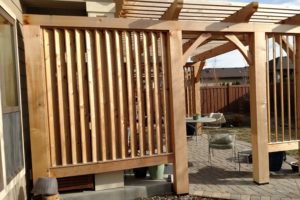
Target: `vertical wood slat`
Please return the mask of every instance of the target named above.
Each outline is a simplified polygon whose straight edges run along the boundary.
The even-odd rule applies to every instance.
[[[162,118],[161,113],[161,109],[160,85],[160,75],[158,61],[158,52],[157,41],[157,37],[156,33],[151,32],[152,53],[152,60],[154,75],[154,92],[155,112],[156,132],[156,144],[157,152],[159,155],[162,151],[162,141],[161,137],[162,133],[162,123],[161,125]]]
[[[32,158],[33,170],[32,177],[33,175],[33,181],[36,181],[38,177],[45,176],[49,176],[49,169],[51,165],[50,150],[49,134],[48,113],[46,93],[46,81],[45,76],[46,72],[43,60],[44,58],[42,49],[44,44],[43,43],[41,27],[39,26],[28,25],[23,27],[25,50],[27,52],[31,52],[25,54],[26,58],[26,74],[28,94],[28,105],[30,128],[31,154]]]
[[[80,135],[79,131],[80,127],[78,122],[79,120],[78,102],[77,83],[76,76],[75,43],[74,32],[70,30],[65,30],[65,36],[66,52],[67,70],[68,86],[69,108],[70,127],[71,137],[72,164],[76,164],[81,161],[81,157],[80,152],[81,154],[80,143]]]
[[[105,58],[106,58],[105,49],[105,41],[103,32],[99,31],[95,31],[96,37],[96,55],[97,65],[98,87],[99,98],[100,116],[101,137],[100,142],[101,140],[101,157],[102,161],[106,161],[108,158],[109,149],[108,148],[108,136],[107,136],[109,132],[109,117],[108,86],[107,82],[108,84],[107,76],[108,76]]]
[[[183,70],[184,74],[185,90],[185,104],[186,116],[189,116],[189,109],[188,104],[189,106],[188,101],[188,87],[187,82],[188,78],[187,73],[187,67],[185,67],[183,68],[184,72]]]
[[[294,120],[295,126],[295,138],[293,139],[299,139],[300,137],[298,137],[297,118],[297,113],[298,113],[296,109],[297,109],[297,80],[300,78],[298,77],[297,79],[296,69],[296,53],[297,49],[296,42],[296,36],[293,36],[293,64],[294,68],[293,72],[294,88],[294,110],[295,110],[294,114],[295,122]],[[298,48],[300,48],[299,45]]]
[[[172,138],[171,139],[170,129],[170,125],[169,127],[170,122],[170,118],[169,99],[169,81],[168,77],[169,71],[169,67],[167,59],[167,51],[166,47],[167,45],[166,41],[166,37],[164,33],[160,33],[160,35],[161,41],[160,39],[161,45],[161,59],[162,59],[161,63],[162,67],[163,87],[163,98],[164,112],[163,110],[164,122],[165,139],[166,151],[168,152],[172,152],[172,148],[170,143]]]
[[[276,48],[275,41],[275,37],[273,34],[272,41],[272,47],[273,67],[273,90],[274,108],[274,112],[275,130],[275,142],[278,142],[278,123],[277,106],[277,77],[276,60]]]
[[[62,164],[65,165],[71,163],[71,153],[70,134],[68,112],[68,108],[67,87],[66,66],[65,55],[64,40],[64,36],[61,30],[57,29],[54,30],[56,61],[57,78],[58,86],[58,92],[59,110],[60,132],[61,142],[62,160]]]
[[[98,102],[97,97],[97,89],[95,73],[95,60],[94,35],[92,31],[88,30],[85,31],[86,40],[86,44],[87,64],[88,82],[89,94],[90,116],[91,141],[92,151],[92,162],[97,162],[99,158],[99,152],[100,154],[99,147],[99,122],[98,115],[99,113],[97,103]]]
[[[147,117],[148,145],[149,155],[152,155],[154,146],[153,145],[153,132],[154,134],[153,127],[153,112],[152,93],[152,87],[151,74],[151,70],[149,60],[149,56],[148,41],[148,37],[147,33],[143,32],[142,33],[143,43],[144,61],[145,69],[146,89],[146,96],[147,102],[146,100],[147,108]]]
[[[297,139],[299,139],[300,137],[300,102],[299,104],[300,98],[300,36],[298,35],[296,35],[295,44],[296,44],[295,49],[296,47],[295,56],[295,63],[294,67],[295,71],[295,75],[296,79],[295,78],[296,84],[296,92],[295,97],[296,95],[296,100],[297,104],[296,104],[297,122],[296,120]],[[300,155],[300,149],[298,149],[298,158]]]
[[[52,166],[55,166],[61,164],[61,152],[60,141],[59,124],[57,120],[58,118],[58,110],[57,97],[56,76],[55,63],[54,40],[54,34],[53,30],[47,29],[43,29],[44,43],[44,51],[46,76],[47,96],[48,110],[49,126],[51,157],[51,162]]]
[[[144,156],[145,152],[145,139],[146,135],[145,130],[145,112],[144,108],[145,104],[144,95],[143,89],[144,91],[143,76],[143,71],[142,69],[140,57],[141,53],[140,44],[141,46],[139,33],[135,32],[133,32],[133,36],[134,52],[134,60],[136,67],[137,86],[138,106],[138,125],[140,154],[142,156]]]
[[[270,70],[269,63],[269,40],[267,34],[266,37],[266,59],[267,69],[266,67],[267,73],[266,72],[267,78],[267,104],[268,120],[268,142],[271,142],[271,121],[270,116],[271,118],[270,113],[270,85],[269,68]]]
[[[282,39],[282,35],[280,35],[279,38],[280,48],[279,46],[280,55],[279,59],[280,65],[280,91],[281,107],[281,121],[282,141],[286,140],[285,139],[285,135],[284,118],[284,87],[283,70],[283,52]]]
[[[105,37],[106,51],[107,64],[108,72],[109,95],[110,121],[110,125],[111,153],[111,157],[114,161],[117,157],[117,137],[116,139],[118,128],[118,121],[117,123],[118,115],[118,109],[116,104],[117,96],[116,92],[118,91],[117,86],[115,79],[115,68],[113,48],[113,41],[112,34],[110,31],[106,30],[104,32]]]
[[[135,89],[134,76],[134,68],[132,58],[131,37],[130,33],[126,31],[124,32],[125,42],[126,63],[127,75],[127,83],[128,89],[127,87],[128,95],[128,99],[129,117],[130,137],[131,157],[135,157],[137,155],[136,142],[137,142],[136,135],[136,111],[135,106],[136,108],[135,98],[135,94],[134,87]]]
[[[89,114],[88,103],[89,105],[88,98],[88,88],[86,79],[87,75],[86,65],[85,60],[85,45],[84,41],[85,41],[84,33],[80,30],[75,30],[76,55],[77,70],[78,76],[78,86],[79,100],[79,104],[80,110],[79,108],[80,116],[80,126],[81,140],[82,162],[85,163],[91,160],[91,152],[90,148],[91,148],[89,124],[89,117],[88,112]]]
[[[120,110],[120,122],[120,126],[119,124],[120,130],[120,145],[118,145],[121,149],[121,158],[126,158],[128,150],[127,149],[127,123],[128,121],[126,111],[127,106],[126,95],[125,90],[126,92],[125,83],[124,85],[125,79],[124,68],[123,59],[122,38],[119,31],[114,31],[115,40],[116,60],[117,71],[118,83],[119,90],[118,91],[120,95],[119,96],[119,102],[118,102]]]
[[[290,77],[290,55],[289,57],[290,53],[289,45],[288,43],[286,46],[286,54],[287,52],[286,60],[287,70],[286,68],[287,74],[287,94],[288,100],[287,98],[288,108],[288,135],[290,141],[292,139],[292,135],[291,118],[291,100]],[[289,41],[289,36],[286,36],[286,38],[287,44]]]

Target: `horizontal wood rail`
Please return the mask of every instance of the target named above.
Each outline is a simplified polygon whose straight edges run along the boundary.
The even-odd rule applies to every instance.
[[[205,22],[183,21],[171,21],[155,20],[133,19],[121,19],[101,18],[91,17],[91,18],[72,16],[62,16],[30,15],[26,14],[23,18],[24,20],[24,24],[31,25],[38,25],[56,27],[67,27],[90,28],[97,28],[120,29],[152,30],[174,30],[191,31],[214,32],[227,32],[238,33],[261,32],[286,33],[300,33],[300,29],[299,25],[266,24],[264,23],[240,23],[218,22]]]
[[[74,165],[50,168],[50,172],[51,176],[58,177],[65,177],[81,175],[90,174],[109,172],[117,171],[134,168],[140,167],[155,166],[153,165],[172,163],[174,162],[174,154],[165,154],[167,155],[149,156],[148,156],[140,158],[120,160],[110,161],[95,163],[91,163]]]
[[[268,151],[271,152],[284,151],[295,150],[299,149],[300,143],[299,143],[300,141],[290,141],[288,142],[269,143],[268,146]]]

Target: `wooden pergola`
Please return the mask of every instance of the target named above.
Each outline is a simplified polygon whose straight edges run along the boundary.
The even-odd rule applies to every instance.
[[[299,29],[300,21],[300,7],[293,7],[264,4],[260,4],[256,2],[247,3],[186,0],[169,0],[165,1],[155,0],[117,0],[117,7],[115,16],[121,18],[156,20],[168,20],[177,21],[185,27],[182,30],[182,45],[183,53],[182,66],[193,69],[192,81],[195,85],[187,87],[192,87],[192,91],[186,99],[187,107],[192,107],[189,114],[201,113],[200,80],[202,70],[205,65],[206,60],[234,50],[239,50],[250,67],[251,99],[252,142],[254,153],[254,164],[253,171],[254,181],[258,183],[263,183],[268,182],[269,171],[267,165],[267,152],[271,152],[288,150],[299,149],[299,115],[295,117],[295,131],[296,137],[292,138],[289,129],[289,138],[285,140],[284,129],[282,135],[282,140],[278,141],[278,109],[274,107],[276,139],[272,142],[271,129],[270,98],[276,98],[276,92],[270,97],[270,90],[277,88],[270,88],[269,71],[269,64],[269,60],[276,59],[275,46],[276,42],[279,46],[280,67],[283,68],[282,57],[282,51],[285,51],[291,63],[295,65],[294,79],[299,79],[299,32],[295,29]],[[299,103],[299,82],[294,81],[294,101]],[[281,112],[284,112],[283,98],[283,87],[281,83],[280,89],[281,103]],[[290,95],[290,88],[288,88],[288,109],[289,115],[291,114]],[[271,48],[262,46],[273,44],[273,56],[268,55]],[[184,64],[190,56],[193,64]],[[293,42],[288,41],[288,35],[295,37]],[[289,128],[291,129],[291,117],[288,118]],[[299,105],[295,104],[294,108],[298,113]],[[284,124],[284,120],[280,115],[282,124]],[[289,76],[287,82],[290,82],[291,78]],[[258,65],[259,69],[253,69]],[[247,33],[253,33],[252,36]],[[268,69],[263,68],[265,65]]]
[[[300,10],[261,5],[255,2],[249,4],[231,3],[205,3],[194,1],[123,0],[116,2],[116,19],[60,16],[32,15],[24,15],[24,31],[27,71],[33,175],[35,179],[40,176],[51,176],[62,177],[121,170],[170,162],[174,163],[174,189],[179,194],[188,193],[187,141],[185,132],[184,68],[189,57],[193,60],[195,92],[195,112],[200,112],[199,83],[201,71],[207,59],[238,49],[249,64],[251,117],[253,160],[253,180],[259,184],[269,183],[269,173],[268,152],[299,149],[300,127],[300,90],[300,31],[299,16]],[[270,85],[268,61],[270,57],[269,40],[279,44],[280,59],[284,50],[294,64],[294,90],[295,116],[288,119],[288,139],[285,138],[284,128],[279,129],[279,124],[275,123],[275,141],[271,141],[271,116],[275,116],[276,120],[284,124],[285,120],[277,114],[277,103],[271,113],[270,90],[276,87]],[[281,113],[285,110],[283,98],[283,82],[278,93],[281,98]],[[295,120],[295,137],[291,137],[291,120]],[[126,141],[128,137],[127,128],[131,133],[130,141]],[[153,130],[153,121],[156,121],[156,134]],[[146,88],[146,99],[143,98],[143,88]],[[135,79],[138,82],[135,97]],[[151,74],[152,68],[154,78],[152,83]],[[124,75],[124,65],[128,71]],[[116,94],[116,86],[121,95]],[[289,117],[292,111],[288,106]],[[291,36],[293,43],[288,42]],[[288,98],[289,106],[292,100]],[[148,118],[145,122],[145,112]]]

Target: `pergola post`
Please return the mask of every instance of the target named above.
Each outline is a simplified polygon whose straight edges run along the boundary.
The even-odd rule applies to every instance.
[[[296,109],[297,117],[296,115],[297,120],[296,124],[297,138],[298,140],[300,137],[300,36],[298,35],[294,36],[296,37],[296,59],[294,67],[295,67],[296,77],[296,106],[298,106],[294,109]],[[300,158],[300,147],[298,150],[298,161]],[[299,144],[300,146],[300,141]],[[300,174],[300,169],[299,172]]]
[[[266,41],[265,32],[254,32],[251,38],[250,42],[249,49],[253,56],[253,62],[249,69],[250,81],[250,99],[251,121],[252,146],[253,164],[253,176],[254,182],[260,184],[264,184],[269,183],[269,172],[268,149],[268,135],[267,100],[267,81],[266,56]]]
[[[176,194],[184,194],[189,192],[188,170],[187,149],[187,144],[185,122],[185,100],[184,79],[184,75],[183,66],[181,66],[182,60],[182,31],[170,31],[169,38],[169,51],[170,81],[171,89],[170,93],[171,105],[170,109],[171,113],[172,125],[171,130],[173,138],[173,150],[175,158],[174,159],[174,166],[173,170],[174,178],[174,184],[173,186]]]

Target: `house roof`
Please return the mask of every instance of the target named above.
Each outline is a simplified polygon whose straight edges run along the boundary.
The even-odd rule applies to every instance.
[[[287,69],[289,67],[289,69],[293,69],[294,67],[294,66],[291,60],[289,60],[289,65],[288,67],[287,61],[288,63],[287,58],[285,55],[283,58],[282,56],[282,65],[283,69]],[[278,57],[275,59],[276,69],[279,70],[281,65],[280,64],[281,60],[280,62],[280,57]],[[269,61],[269,65],[270,71],[272,74],[273,64],[273,59]]]
[[[241,78],[248,77],[248,67],[243,67],[245,68],[209,68],[203,69],[202,74],[202,79],[210,79],[233,78]]]

